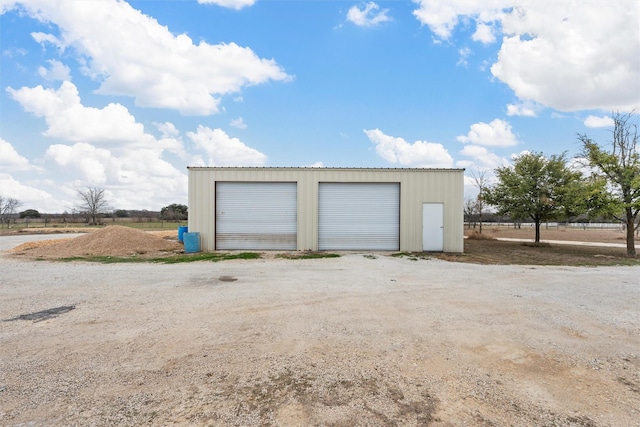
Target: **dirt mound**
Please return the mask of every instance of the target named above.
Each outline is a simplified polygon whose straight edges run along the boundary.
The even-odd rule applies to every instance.
[[[22,252],[26,255],[34,257],[59,258],[82,256],[128,256],[180,250],[182,246],[176,241],[170,241],[146,232],[123,226],[114,225],[96,231],[92,233],[30,249]]]
[[[65,241],[65,239],[50,239],[46,240],[43,240],[27,242],[21,244],[17,246],[10,250],[10,252],[18,254],[23,254],[27,251],[37,248],[59,243]]]

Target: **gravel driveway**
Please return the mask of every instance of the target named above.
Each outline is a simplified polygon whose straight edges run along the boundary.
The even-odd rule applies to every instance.
[[[26,242],[46,240],[55,239],[61,239],[78,237],[83,234],[77,233],[67,233],[63,234],[57,234],[53,235],[49,234],[16,235],[10,236],[0,236],[0,251],[6,251]]]
[[[390,257],[383,254],[347,254],[340,258],[309,260],[268,259],[170,265],[33,262],[0,255],[0,424],[38,426],[102,425],[327,426],[640,426],[640,267],[581,268],[474,265]]]

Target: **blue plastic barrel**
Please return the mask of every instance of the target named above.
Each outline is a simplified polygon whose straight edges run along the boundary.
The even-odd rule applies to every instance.
[[[178,229],[178,240],[179,242],[183,242],[183,234],[187,232],[188,232],[188,226],[179,226]]]
[[[185,253],[193,253],[200,252],[200,232],[187,232],[183,234],[184,245],[184,249]]]

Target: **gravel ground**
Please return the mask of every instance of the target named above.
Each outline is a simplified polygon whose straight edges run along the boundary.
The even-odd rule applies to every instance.
[[[170,254],[183,250],[183,246],[176,240],[168,240],[154,234],[124,226],[113,225],[90,232],[73,239],[61,239],[43,240],[34,243],[30,241],[13,249],[12,252],[24,254],[32,258],[64,258],[94,256],[117,256],[128,257],[141,255],[145,256],[161,254]]]
[[[52,235],[48,234],[40,235],[22,235],[4,236],[0,236],[0,251],[6,251],[18,246],[23,243],[28,242],[32,242],[48,240],[55,239],[65,239],[78,237],[84,235],[79,233],[70,233],[66,234],[60,234]]]
[[[0,425],[8,426],[208,425],[228,426],[640,426],[640,267],[593,268],[489,266],[390,257],[384,254],[348,254],[340,258],[309,260],[272,259],[167,265],[34,262],[0,254]]]

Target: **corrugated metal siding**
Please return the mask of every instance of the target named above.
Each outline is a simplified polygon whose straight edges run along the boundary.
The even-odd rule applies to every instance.
[[[226,250],[297,250],[297,192],[296,183],[216,182],[216,249]]]
[[[396,183],[319,183],[318,250],[399,250],[400,214],[400,185]]]
[[[401,186],[400,209],[400,251],[422,251],[422,203],[444,203],[444,252],[463,252],[463,230],[464,169],[400,169],[366,168],[324,168],[230,167],[189,167],[189,231],[201,232],[201,245],[203,250],[209,251],[215,249],[215,203],[214,190],[216,181],[273,182],[298,182],[298,225],[297,230],[298,250],[318,250],[318,188],[320,182],[399,182]]]

